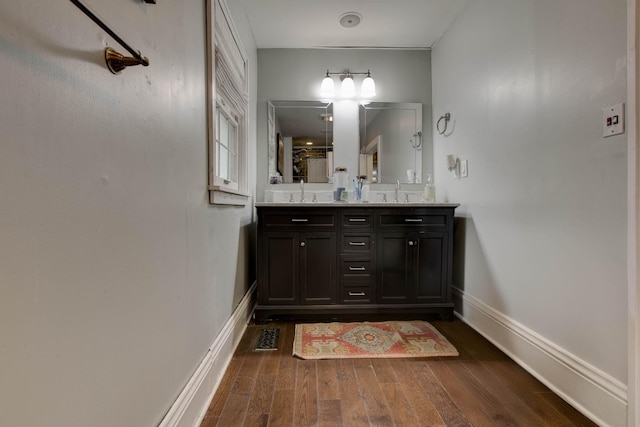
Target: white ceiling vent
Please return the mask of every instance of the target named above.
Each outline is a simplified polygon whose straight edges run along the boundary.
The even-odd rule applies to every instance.
[[[362,18],[360,14],[356,12],[346,12],[340,16],[339,21],[341,26],[345,28],[351,28],[356,27],[360,23]]]

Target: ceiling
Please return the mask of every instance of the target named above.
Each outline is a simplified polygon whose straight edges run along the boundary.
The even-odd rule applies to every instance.
[[[248,20],[253,31],[257,48],[431,48],[451,24],[468,0],[296,0],[243,0]],[[357,12],[361,17],[360,25],[350,28],[345,28],[340,25],[339,18],[347,12]]]

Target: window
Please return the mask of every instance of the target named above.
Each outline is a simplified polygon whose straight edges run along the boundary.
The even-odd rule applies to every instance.
[[[246,55],[237,34],[224,0],[208,0],[208,45],[209,119],[209,180],[210,202],[216,204],[245,205],[249,196],[247,178],[247,113],[248,103],[247,64]]]
[[[227,109],[223,100],[216,103],[216,121],[215,128],[216,132],[215,149],[215,178],[223,182],[222,184],[233,188],[237,190],[238,184],[237,171],[238,165],[237,142],[238,130],[237,115]]]

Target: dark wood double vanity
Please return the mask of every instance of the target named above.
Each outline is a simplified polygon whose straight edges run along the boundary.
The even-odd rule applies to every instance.
[[[453,317],[453,306],[451,295],[453,235],[453,220],[456,204],[358,204],[338,202],[299,204],[258,203],[258,299],[255,313],[257,322],[280,316],[323,318],[327,319],[355,317],[403,315],[419,316],[429,314],[438,314],[449,321]]]

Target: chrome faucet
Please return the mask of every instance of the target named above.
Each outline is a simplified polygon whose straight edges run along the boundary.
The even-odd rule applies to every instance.
[[[400,182],[398,179],[396,182],[394,197],[394,202],[399,202],[400,183]]]
[[[300,202],[303,203],[305,202],[304,187],[304,181],[305,180],[301,179],[300,184],[301,191],[301,195]]]

